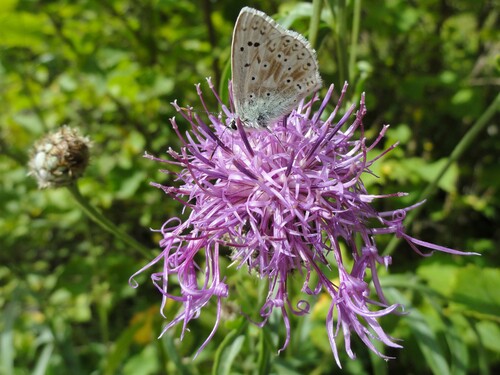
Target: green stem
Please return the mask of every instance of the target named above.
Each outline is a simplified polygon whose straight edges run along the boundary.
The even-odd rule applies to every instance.
[[[313,0],[312,7],[313,5],[313,11],[311,17],[309,28],[309,33],[308,38],[310,43],[312,47],[317,49],[317,43],[321,13],[322,6],[323,0]]]
[[[449,157],[447,162],[433,181],[429,183],[425,190],[422,192],[417,201],[421,201],[430,197],[435,194],[440,180],[447,171],[451,165],[457,161],[473,143],[482,130],[487,126],[490,120],[500,108],[500,93],[497,96],[483,114],[469,130],[457,145]],[[413,221],[422,209],[423,205],[421,205],[410,212],[407,216],[405,223],[408,228],[410,227]],[[384,252],[384,255],[389,255],[393,253],[400,241],[401,238],[393,237]]]
[[[349,82],[354,83],[356,71],[355,66],[357,58],[357,50],[359,34],[360,24],[361,0],[354,0],[353,11],[353,21],[351,33],[351,43],[349,51],[350,52],[348,69],[349,75]]]
[[[346,0],[338,0],[337,3],[338,3],[337,14],[335,18],[338,24],[337,29],[337,49],[339,69],[339,80],[340,84],[346,81],[349,75],[347,71],[348,67],[347,48],[346,38],[347,34],[346,19]]]
[[[110,315],[107,306],[108,305],[101,300],[97,303],[97,310],[99,321],[100,330],[102,339],[102,342],[107,343],[111,342],[110,341],[109,323],[108,319],[109,315]]]
[[[68,189],[73,196],[75,200],[83,211],[88,216],[96,223],[122,241],[148,258],[151,255],[149,250],[130,236],[121,230],[113,223],[105,217],[90,204],[87,199],[82,196],[80,192],[75,182],[75,184],[68,186]]]

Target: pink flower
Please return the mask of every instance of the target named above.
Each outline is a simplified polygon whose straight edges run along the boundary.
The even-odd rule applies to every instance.
[[[384,296],[377,274],[377,263],[389,267],[392,258],[379,255],[375,241],[378,234],[393,234],[403,238],[417,253],[419,247],[461,255],[469,254],[414,239],[406,234],[402,223],[406,213],[416,206],[389,212],[378,212],[371,204],[372,200],[404,196],[404,193],[373,195],[368,193],[361,179],[362,175],[370,172],[371,165],[396,145],[370,160],[366,156],[382,139],[388,127],[383,127],[377,139],[369,145],[363,135],[363,119],[366,109],[363,95],[357,112],[353,104],[341,119],[335,120],[347,87],[346,83],[334,110],[325,121],[320,119],[333,93],[332,85],[316,112],[312,108],[313,101],[301,105],[288,116],[264,130],[250,130],[242,126],[236,115],[223,105],[209,80],[210,87],[223,108],[223,114],[216,117],[208,110],[198,85],[198,93],[211,124],[205,123],[197,113],[173,103],[178,112],[190,123],[192,130],[184,135],[180,133],[175,119],[170,120],[184,146],[179,153],[169,149],[170,161],[146,155],[150,159],[183,168],[177,175],[178,187],[152,184],[183,204],[190,216],[185,221],[175,218],[168,219],[161,229],[163,239],[160,244],[163,250],[159,256],[135,274],[140,273],[159,262],[163,262],[163,272],[151,275],[153,282],[163,295],[163,306],[170,298],[184,305],[184,311],[167,324],[163,332],[182,321],[184,335],[188,322],[198,317],[203,307],[213,298],[217,299],[218,313],[213,330],[199,350],[204,348],[215,332],[220,321],[222,299],[228,296],[228,287],[221,273],[219,259],[221,248],[233,249],[231,258],[238,268],[247,268],[270,282],[268,296],[260,311],[264,325],[274,309],[281,311],[287,334],[282,350],[288,345],[291,333],[288,311],[299,316],[308,313],[311,306],[304,299],[293,307],[287,292],[287,278],[296,269],[304,279],[302,291],[310,296],[325,292],[331,296],[331,302],[326,323],[327,333],[336,361],[340,365],[335,341],[339,333],[343,334],[346,351],[351,358],[356,358],[350,347],[350,336],[353,331],[373,351],[383,358],[388,358],[374,348],[373,341],[378,340],[391,347],[402,347],[383,331],[377,319],[402,307],[397,304],[389,305]],[[180,295],[171,295],[168,281],[171,276],[177,276],[181,291]],[[340,249],[341,242],[349,248],[353,264],[349,270]],[[373,281],[378,300],[371,300],[369,285],[365,280],[368,268]],[[315,272],[318,283],[311,286],[311,276]],[[206,259],[202,264],[195,261],[202,253]],[[237,123],[237,130],[227,129],[230,123]],[[355,133],[362,134],[360,139],[355,138]],[[338,285],[331,282],[338,277]]]

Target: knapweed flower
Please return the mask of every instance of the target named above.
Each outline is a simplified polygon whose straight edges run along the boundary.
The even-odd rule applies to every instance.
[[[303,276],[302,292],[309,295],[328,294],[331,300],[326,322],[326,330],[335,359],[340,366],[335,340],[342,332],[348,356],[355,358],[350,346],[352,332],[356,333],[367,346],[381,357],[387,358],[374,347],[374,339],[392,347],[400,347],[380,326],[378,319],[400,308],[397,304],[390,305],[385,298],[377,274],[377,264],[387,267],[391,262],[391,257],[379,255],[375,239],[379,234],[392,234],[402,238],[416,251],[420,253],[419,247],[456,254],[468,254],[415,239],[404,233],[403,218],[415,206],[388,212],[378,212],[371,204],[374,200],[401,196],[405,194],[375,195],[368,193],[362,181],[363,174],[370,173],[370,166],[394,146],[369,161],[367,155],[382,139],[388,127],[383,127],[378,137],[369,145],[363,135],[363,119],[366,109],[363,95],[358,111],[353,104],[340,119],[335,120],[348,85],[345,85],[334,110],[325,120],[321,119],[333,93],[332,85],[316,111],[312,109],[313,101],[301,105],[284,119],[276,122],[269,129],[259,130],[244,128],[235,115],[221,101],[209,80],[210,87],[224,111],[217,118],[208,109],[198,84],[197,90],[210,123],[205,122],[198,113],[173,103],[176,109],[192,127],[185,135],[180,133],[175,118],[170,121],[183,145],[179,153],[169,148],[170,161],[145,154],[147,158],[182,168],[176,175],[180,186],[153,185],[184,205],[188,217],[184,221],[176,217],[168,219],[162,227],[162,253],[138,272],[160,263],[164,270],[152,275],[153,282],[163,295],[162,308],[169,298],[184,304],[182,312],[167,324],[163,332],[182,321],[184,334],[188,322],[198,317],[202,308],[214,297],[217,301],[217,316],[213,330],[200,349],[211,339],[219,323],[222,299],[228,297],[228,289],[219,261],[223,247],[232,249],[231,259],[238,268],[247,268],[262,279],[267,279],[269,288],[266,300],[260,311],[264,325],[274,309],[280,310],[286,329],[286,337],[282,350],[289,344],[291,332],[288,312],[301,316],[309,312],[311,306],[304,299],[293,307],[287,292],[287,279],[292,273]],[[180,287],[179,295],[172,294],[168,284],[171,276],[177,276]],[[370,273],[377,299],[371,298],[366,274]],[[352,258],[346,262],[341,246],[347,247]],[[237,130],[227,128],[230,123],[237,124]],[[204,259],[203,265],[195,259]],[[362,134],[357,140],[355,134]]]
[[[44,137],[35,143],[32,150],[29,165],[30,170],[28,174],[34,176],[38,183],[39,188],[50,188],[66,186],[72,183],[82,176],[88,165],[89,159],[89,155],[90,141],[88,137],[83,137],[77,129],[64,125],[59,130]]]

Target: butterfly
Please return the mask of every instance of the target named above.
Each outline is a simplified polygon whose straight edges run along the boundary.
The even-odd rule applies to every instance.
[[[257,129],[266,128],[275,121],[290,113],[302,99],[320,89],[322,84],[315,52],[307,41],[301,34],[284,28],[264,13],[249,7],[243,7],[237,19],[233,33],[231,51],[232,85],[232,91],[236,114],[244,126]]]

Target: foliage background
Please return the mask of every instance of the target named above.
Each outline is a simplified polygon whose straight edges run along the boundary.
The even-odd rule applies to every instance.
[[[226,317],[213,340],[194,362],[190,358],[213,327],[214,310],[212,305],[191,326],[191,332],[180,342],[178,328],[157,341],[163,322],[158,314],[160,297],[146,276],[139,278],[141,286],[134,290],[127,283],[129,276],[157,254],[159,237],[148,227],[158,228],[166,218],[178,214],[179,206],[148,185],[149,181],[167,182],[158,165],[141,157],[145,151],[162,156],[168,147],[179,148],[168,121],[175,113],[169,102],[178,99],[181,105],[199,106],[194,85],[211,75],[224,92],[228,76],[232,27],[243,2],[224,1],[118,0],[1,0],[0,5],[0,307],[0,374],[8,374],[99,374],[233,373],[328,374],[337,372],[324,329],[325,304],[320,297],[311,315],[294,321],[291,345],[281,356],[275,355],[284,338],[278,319],[263,331],[245,322],[240,309],[256,317],[260,283],[241,272],[227,271],[233,290]],[[347,78],[350,82],[349,99],[356,101],[365,90],[369,112],[364,123],[372,138],[384,123],[392,124],[385,145],[400,140],[400,146],[375,166],[378,179],[365,180],[372,192],[408,191],[410,196],[382,204],[397,207],[414,203],[464,135],[493,102],[499,88],[499,3],[495,1],[446,0],[409,2],[401,0],[349,1],[321,1],[322,15],[316,46],[323,80],[339,87]],[[500,273],[498,268],[500,160],[499,118],[495,116],[440,182],[438,193],[430,198],[410,229],[413,236],[445,246],[482,253],[481,257],[455,257],[440,253],[424,260],[400,243],[393,255],[393,265],[382,281],[391,300],[406,303],[411,315],[383,320],[383,326],[394,336],[403,339],[404,350],[385,352],[398,358],[387,363],[370,354],[359,342],[355,346],[359,361],[343,358],[344,373],[489,374],[500,370]],[[151,250],[149,260],[97,226],[79,210],[67,189],[40,191],[27,175],[26,162],[33,141],[64,124],[76,127],[93,139],[91,167],[78,184],[82,194],[118,225]],[[261,9],[283,24],[308,36],[312,3],[249,0],[245,4]],[[359,36],[351,34],[356,14],[360,14]],[[167,313],[171,319],[179,306],[167,305]]]

